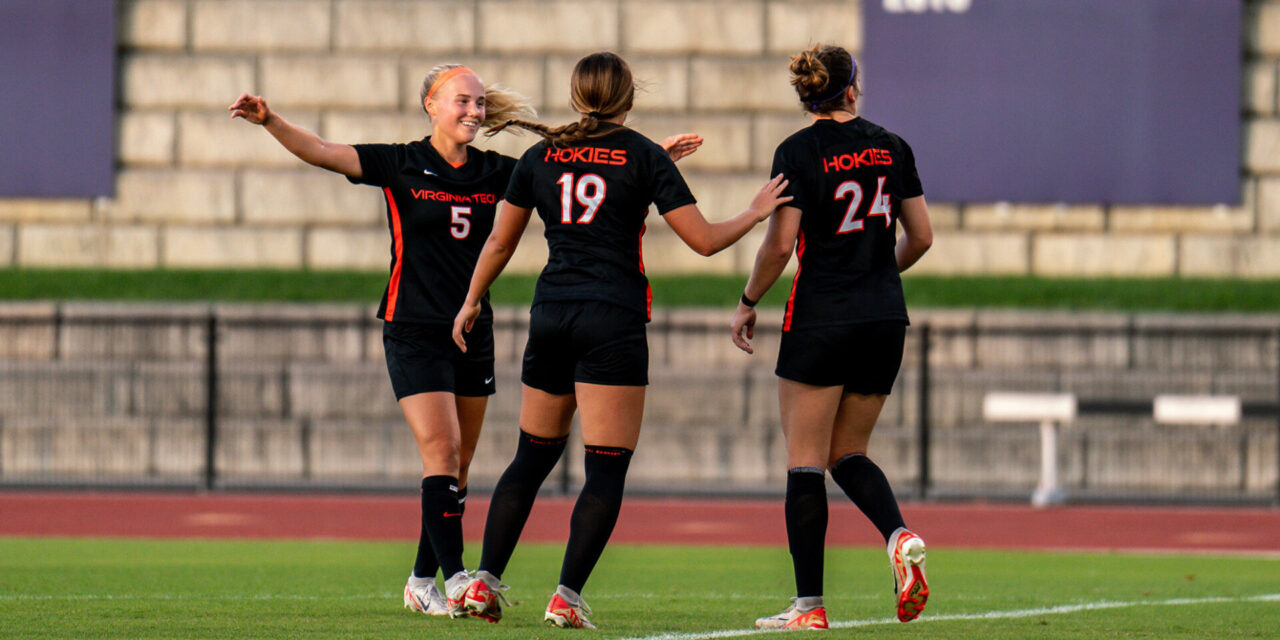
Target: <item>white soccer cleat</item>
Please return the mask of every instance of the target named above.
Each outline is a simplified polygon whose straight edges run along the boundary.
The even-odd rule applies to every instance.
[[[416,578],[411,575],[404,588],[404,607],[426,615],[448,615],[448,610],[445,599],[437,587],[433,578]]]
[[[802,610],[797,606],[797,599],[793,598],[790,606],[781,613],[766,617],[758,618],[755,622],[756,629],[775,630],[794,630],[799,629],[824,630],[829,628],[825,607],[820,605],[813,608]]]
[[[887,548],[895,581],[895,593],[897,601],[897,616],[900,621],[907,622],[916,619],[925,607],[929,594],[925,573],[925,544],[920,537],[904,528],[899,528],[891,535]]]
[[[596,629],[597,627],[588,620],[586,616],[591,613],[591,608],[580,597],[578,605],[572,605],[558,593],[552,595],[544,615],[544,621],[549,625],[562,628],[573,628]]]
[[[473,577],[465,571],[461,571],[445,581],[445,590],[444,601],[447,615],[455,619],[468,617],[468,611],[465,606],[465,597]]]

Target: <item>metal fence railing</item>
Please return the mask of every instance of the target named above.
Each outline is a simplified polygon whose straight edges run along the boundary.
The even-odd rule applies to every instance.
[[[41,304],[0,306],[0,486],[386,489],[411,486],[420,473],[416,447],[390,392],[381,349],[381,324],[363,307],[294,307],[126,306]],[[1036,426],[986,422],[981,398],[991,391],[1067,392],[1079,397],[1079,418],[1062,427],[1057,459],[1062,490],[1073,500],[1280,502],[1280,319],[1239,316],[1172,317],[1135,315],[938,312],[918,314],[909,334],[902,372],[881,416],[871,451],[900,492],[923,498],[1025,498],[1035,488],[1039,464]],[[778,339],[777,324],[758,327],[755,356],[744,356],[729,344],[724,312],[658,311],[649,330],[651,370],[645,425],[628,487],[659,492],[752,493],[780,491],[785,468],[773,369]],[[500,391],[490,401],[485,430],[472,467],[472,484],[482,487],[494,483],[514,450],[519,403],[519,363],[527,327],[524,309],[500,309],[494,324]],[[1244,416],[1234,425],[1203,427],[1160,425],[1151,418],[1151,399],[1164,392],[1239,396]],[[553,482],[565,490],[581,481],[580,457],[572,446]]]

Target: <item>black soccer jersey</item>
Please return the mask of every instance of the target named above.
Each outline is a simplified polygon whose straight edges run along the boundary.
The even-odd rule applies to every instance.
[[[895,253],[897,219],[901,200],[923,195],[912,152],[902,138],[860,117],[844,123],[822,118],[783,141],[775,152],[771,175],[784,174],[789,181],[787,194],[795,197],[788,205],[803,211],[796,251],[799,263],[785,313],[783,329],[849,324],[878,320],[908,320]]]
[[[637,310],[649,317],[652,296],[644,271],[642,241],[649,204],[654,203],[660,215],[696,201],[669,155],[659,146],[631,129],[606,123],[601,126],[619,129],[601,138],[583,141],[568,147],[556,147],[545,141],[531,147],[520,159],[512,175],[505,199],[514,206],[536,209],[544,224],[550,257],[536,284],[534,302],[599,300]]]
[[[428,138],[406,144],[355,144],[364,176],[355,182],[382,187],[387,205],[388,226],[392,237],[390,276],[377,316],[386,320],[450,325],[464,302],[478,256],[493,227],[497,203],[502,200],[516,160],[492,151],[481,151],[468,147],[467,161],[460,167],[452,167],[431,145]],[[492,313],[486,293],[478,322],[492,323]]]

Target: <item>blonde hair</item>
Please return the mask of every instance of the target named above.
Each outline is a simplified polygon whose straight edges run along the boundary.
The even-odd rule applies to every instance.
[[[600,129],[600,121],[613,118],[626,112],[633,106],[636,84],[629,66],[620,56],[611,52],[597,52],[584,57],[576,63],[571,77],[570,100],[572,108],[584,115],[579,121],[556,127],[549,126],[519,119],[511,119],[489,129],[485,134],[491,136],[511,126],[533,131],[556,146],[566,146],[583,140],[601,138],[613,132],[613,128]]]
[[[485,94],[485,118],[481,125],[491,125],[518,117],[536,117],[536,111],[532,106],[528,98],[499,84],[484,84]],[[437,80],[449,70],[464,67],[456,62],[437,65],[431,69],[424,79],[420,91],[420,102],[426,112],[426,102]]]
[[[818,44],[795,55],[788,66],[791,74],[790,82],[795,89],[804,109],[814,113],[827,113],[849,106],[843,95],[846,88],[853,87],[855,98],[861,96],[860,74],[852,55],[840,46]]]

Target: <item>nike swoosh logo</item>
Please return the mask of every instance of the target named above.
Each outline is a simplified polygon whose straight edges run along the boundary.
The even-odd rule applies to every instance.
[[[487,384],[491,383],[494,379],[493,377],[489,377],[484,380],[484,383]]]
[[[455,517],[459,517],[463,514],[459,513],[450,513],[446,512],[442,514],[444,518]]]
[[[423,169],[423,171],[424,175],[431,176],[436,176],[437,174],[429,170],[425,169]]]

